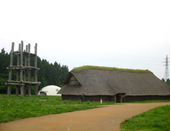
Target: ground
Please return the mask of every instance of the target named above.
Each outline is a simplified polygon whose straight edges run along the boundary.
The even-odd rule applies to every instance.
[[[5,123],[1,123],[0,126],[0,131],[81,131],[90,131],[88,130],[97,131],[119,131],[120,129],[120,123],[126,119],[131,118],[131,117],[140,113],[156,107],[166,105],[170,105],[170,103],[151,103],[141,104],[143,103],[133,104],[131,103],[129,104],[111,105],[100,108],[93,109],[80,111],[71,112],[67,113],[51,115],[39,117],[23,119]]]

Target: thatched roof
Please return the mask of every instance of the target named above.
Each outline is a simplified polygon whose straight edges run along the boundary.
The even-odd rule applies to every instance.
[[[83,93],[86,95],[92,96],[97,95],[108,95],[112,96],[119,93],[125,93],[126,96],[134,96],[155,95],[162,95],[160,96],[170,95],[170,86],[160,80],[151,72],[147,70],[137,70],[121,69],[115,68],[111,69],[105,68],[98,68],[88,67],[90,68],[75,69],[68,73],[68,74],[65,81],[63,86],[59,92],[58,93],[66,95],[80,95]],[[77,82],[76,83],[78,84],[71,84],[73,78],[75,78]]]

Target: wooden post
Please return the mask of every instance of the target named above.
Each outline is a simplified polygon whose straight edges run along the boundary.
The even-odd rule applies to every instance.
[[[20,90],[21,96],[24,96],[24,86],[22,85],[20,85]]]
[[[13,66],[13,58],[14,46],[14,42],[12,42],[11,54],[10,59],[10,67]],[[12,69],[9,69],[9,81],[13,80],[12,79]],[[9,84],[7,92],[8,96],[12,95],[11,94],[11,86]]]
[[[23,41],[21,41],[21,45],[20,56],[20,81],[23,82]],[[20,90],[21,96],[24,96],[24,86],[22,85],[20,85],[20,88],[21,92]]]
[[[115,94],[114,99],[114,101],[117,102],[117,98]]]
[[[27,57],[28,50],[28,46],[26,44],[26,48],[25,61],[25,67],[27,67],[27,61],[28,55]],[[27,81],[27,70],[25,68],[24,73],[24,81]],[[24,97],[26,95],[27,85],[25,83],[24,92]]]
[[[37,68],[37,42],[35,45],[35,68]],[[35,96],[38,96],[38,85],[35,85]],[[35,69],[35,82],[37,82],[37,69]]]
[[[27,81],[27,70],[24,70],[24,81]],[[25,56],[25,68],[27,65],[27,53]],[[26,54],[27,52],[27,44],[26,46]]]
[[[21,66],[20,65],[20,54],[17,54],[17,67]],[[19,86],[16,86],[16,96],[20,95],[19,94]],[[17,70],[17,76],[16,81],[19,81],[19,70]],[[20,45],[19,43],[19,47],[18,51],[20,51]]]
[[[28,67],[30,67],[30,44],[28,44]],[[28,96],[31,96],[31,88],[29,83],[28,88]],[[28,71],[28,80],[30,83],[30,68]]]
[[[122,96],[120,96],[120,103],[122,103]]]
[[[19,94],[19,86],[16,86],[16,96],[20,95]]]

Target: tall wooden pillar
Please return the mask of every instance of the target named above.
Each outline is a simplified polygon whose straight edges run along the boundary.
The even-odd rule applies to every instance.
[[[20,54],[17,54],[17,68],[19,67],[20,63]],[[19,94],[19,86],[16,86],[16,96],[20,95]],[[19,69],[17,69],[17,73],[16,81],[19,81]],[[19,46],[18,50],[20,53],[20,43]]]
[[[13,58],[14,46],[14,42],[12,42],[11,54],[10,63],[10,67],[14,66],[13,65]],[[12,69],[9,69],[9,81],[13,80],[12,79]],[[9,97],[11,94],[11,85],[8,85],[8,88],[7,93]]]
[[[21,41],[21,45],[20,56],[20,81],[23,82],[23,41]],[[24,96],[24,86],[22,85],[20,85],[20,90],[21,96]]]
[[[28,60],[28,53],[27,55],[28,51],[28,46],[26,44],[26,48],[25,61],[25,67],[29,66],[28,65],[28,63],[26,62],[28,62],[27,58]],[[24,73],[24,81],[27,81],[27,72],[28,72],[25,68]],[[24,89],[24,97],[26,95],[27,85],[28,84],[25,84]]]
[[[30,44],[28,44],[28,60],[27,58],[28,62],[28,67],[30,67]],[[28,96],[31,96],[31,88],[29,83],[28,88]],[[28,81],[30,81],[31,74],[30,73],[30,68],[28,71]]]
[[[37,42],[35,45],[35,82],[37,82],[37,68],[36,70],[37,66]],[[35,96],[38,96],[38,85],[35,85]]]

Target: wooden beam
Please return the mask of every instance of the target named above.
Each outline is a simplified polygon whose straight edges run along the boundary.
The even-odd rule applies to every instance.
[[[10,85],[19,86],[24,86],[24,84],[22,83],[5,83],[5,85],[7,85],[12,86]]]
[[[42,82],[37,82],[25,81],[8,81],[6,82],[7,86],[9,84],[15,83],[24,84],[36,85],[40,85],[41,83]]]
[[[11,70],[9,69],[22,70],[39,70],[39,68],[30,66],[10,66],[6,68],[8,69]]]

